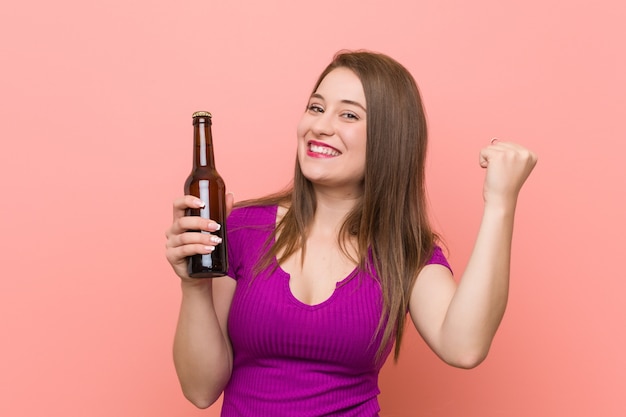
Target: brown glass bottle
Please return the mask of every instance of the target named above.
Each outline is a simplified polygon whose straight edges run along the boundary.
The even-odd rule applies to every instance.
[[[215,245],[215,250],[209,254],[196,254],[188,258],[188,275],[193,278],[210,278],[223,276],[227,274],[228,267],[226,233],[226,216],[225,183],[217,171],[215,164],[211,130],[212,120],[210,112],[200,111],[192,114],[193,121],[194,139],[193,168],[184,185],[184,191],[186,195],[192,195],[200,198],[205,204],[204,208],[194,209],[187,209],[186,215],[211,219],[220,224],[221,229],[212,233],[222,238],[222,243]],[[197,231],[201,233],[209,233],[202,231]]]

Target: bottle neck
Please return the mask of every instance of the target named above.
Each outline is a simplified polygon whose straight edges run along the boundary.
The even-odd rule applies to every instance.
[[[212,139],[211,122],[209,118],[198,118],[193,121],[194,129],[194,168],[203,167],[211,169],[215,169],[215,163],[213,149]]]

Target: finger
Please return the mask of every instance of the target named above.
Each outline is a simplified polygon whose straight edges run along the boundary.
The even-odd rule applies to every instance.
[[[524,148],[512,142],[504,142],[499,138],[495,137],[490,140],[490,144],[485,147],[480,151],[479,156],[479,163],[482,168],[487,168],[489,164],[495,157],[504,155],[507,152],[513,151],[517,151]]]
[[[482,168],[487,168],[490,162],[498,151],[497,145],[490,145],[480,150],[479,155],[479,163]]]
[[[173,265],[179,264],[185,262],[186,258],[198,254],[209,254],[215,250],[215,245],[192,244],[194,245],[187,245],[169,248],[166,251],[166,257],[169,262]]]
[[[496,161],[502,161],[517,153],[516,145],[511,143],[498,142],[493,145],[489,145],[481,150],[479,154],[479,163],[482,168],[486,168],[492,163]]]
[[[488,161],[486,157],[481,153],[479,160],[479,164],[481,167],[482,168],[487,168],[488,166]]]
[[[521,151],[525,150],[525,148],[517,143],[508,141],[503,141],[502,139],[498,138],[492,138],[489,145],[486,147],[490,147],[503,150],[505,149]]]
[[[216,222],[211,219],[207,219],[197,216],[183,216],[185,217],[175,218],[171,226],[166,232],[166,237],[170,238],[174,236],[179,235],[191,230],[198,231],[214,232],[220,229],[221,226]]]
[[[173,236],[166,241],[165,249],[168,255],[168,259],[172,258],[171,261],[176,262],[176,254],[183,253],[179,256],[189,256],[189,254],[206,253],[212,252],[216,246],[222,243],[222,239],[218,236],[205,233],[188,232],[180,235]]]
[[[498,138],[493,138],[490,142],[486,147],[487,148],[502,150],[509,149],[515,149],[519,146],[518,145],[512,142],[506,142]]]
[[[207,246],[214,246],[221,243],[223,239],[218,236],[209,233],[187,232],[172,237],[169,241],[173,247],[188,245],[194,245],[199,244]]]
[[[174,220],[179,218],[185,216],[186,209],[191,208],[199,208],[204,207],[204,202],[200,199],[194,196],[188,195],[175,199],[173,205],[173,216]]]

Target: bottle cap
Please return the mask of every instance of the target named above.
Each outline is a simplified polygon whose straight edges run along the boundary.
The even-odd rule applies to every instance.
[[[199,117],[206,117],[210,118],[212,117],[210,112],[204,111],[197,111],[192,114],[192,118]]]

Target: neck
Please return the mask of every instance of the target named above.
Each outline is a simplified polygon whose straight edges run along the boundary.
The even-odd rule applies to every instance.
[[[338,233],[346,217],[362,197],[362,193],[342,193],[335,190],[331,192],[316,189],[316,210],[312,225],[312,232],[315,231],[325,233],[331,233],[335,235]]]

